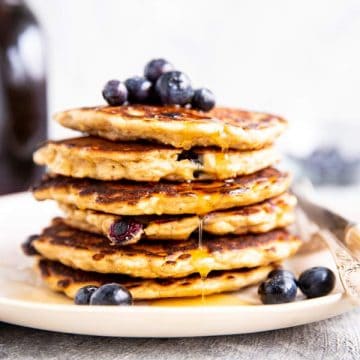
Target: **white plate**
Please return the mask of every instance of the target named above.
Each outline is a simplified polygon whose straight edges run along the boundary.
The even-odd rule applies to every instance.
[[[31,234],[37,234],[58,211],[52,202],[36,203],[29,194],[17,194],[8,196],[0,197],[0,217],[1,221],[0,240],[0,320],[19,325],[54,331],[93,335],[133,337],[172,337],[238,334],[289,327],[325,319],[342,313],[352,308],[351,304],[342,293],[339,281],[333,293],[327,296],[310,300],[301,299],[293,303],[281,305],[269,305],[187,306],[183,307],[165,306],[100,307],[76,306],[62,295],[53,293],[44,287],[31,270],[32,260],[24,256],[19,249],[20,244]],[[316,253],[298,256],[287,263],[287,267],[298,273],[309,266],[323,265],[335,268],[328,252],[323,250]],[[234,299],[256,302],[255,287],[234,295]]]

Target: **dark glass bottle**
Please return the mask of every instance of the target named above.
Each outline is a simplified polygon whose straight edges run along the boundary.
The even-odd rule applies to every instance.
[[[43,39],[39,25],[34,15],[22,0],[0,0],[0,194],[26,190],[41,174],[42,170],[34,165],[32,159],[32,153],[38,144],[47,138],[47,117],[46,86]]]

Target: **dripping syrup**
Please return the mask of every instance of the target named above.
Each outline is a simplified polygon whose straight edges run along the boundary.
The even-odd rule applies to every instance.
[[[199,274],[201,279],[201,296],[202,302],[205,302],[205,281],[211,269],[211,268],[207,262],[208,257],[208,253],[206,249],[203,245],[203,216],[200,219],[198,230],[198,245],[196,250],[192,251],[192,254],[191,254],[194,267]]]

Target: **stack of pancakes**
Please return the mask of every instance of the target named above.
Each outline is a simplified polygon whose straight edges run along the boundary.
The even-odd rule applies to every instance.
[[[295,198],[287,192],[290,182],[290,176],[271,167],[279,158],[272,144],[286,126],[286,121],[277,116],[226,108],[218,108],[206,113],[184,108],[165,106],[130,105],[115,107],[82,108],[58,113],[54,118],[64,126],[88,134],[83,137],[45,143],[33,156],[38,164],[47,166],[49,173],[33,190],[36,200],[55,199],[64,213],[64,217],[54,219],[51,225],[27,243],[40,258],[38,265],[41,275],[50,288],[60,291],[73,298],[81,286],[116,282],[128,288],[134,299],[150,299],[204,295],[232,291],[260,282],[281,261],[295,253],[301,242],[284,228],[294,221]]]

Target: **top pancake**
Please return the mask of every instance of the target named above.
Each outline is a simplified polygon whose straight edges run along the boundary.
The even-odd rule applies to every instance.
[[[270,144],[282,133],[286,126],[286,121],[280,117],[274,115],[237,109],[217,107],[209,112],[204,112],[173,106],[128,105],[113,107],[105,106],[74,109],[55,114],[55,120],[64,126],[69,128],[116,141],[132,141],[142,139],[151,140],[179,148],[189,149],[196,146],[216,146],[224,149],[231,148],[244,150],[249,149],[258,149]]]

